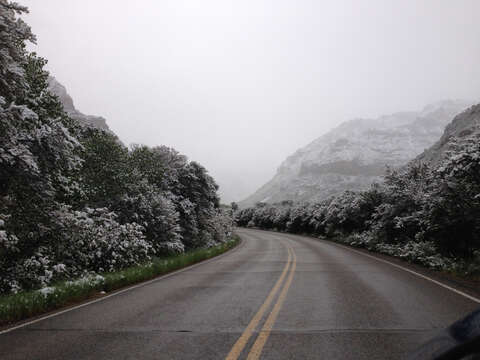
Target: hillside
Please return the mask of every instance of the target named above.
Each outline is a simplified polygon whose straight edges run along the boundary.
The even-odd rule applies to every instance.
[[[453,138],[460,139],[475,133],[480,133],[480,104],[472,106],[456,116],[455,117],[452,122],[447,125],[441,138],[433,145],[418,156],[415,160],[431,164],[437,164],[446,157],[446,152],[449,150],[451,142]]]
[[[394,167],[403,165],[434,144],[442,134],[446,125],[451,121],[454,116],[469,106],[469,102],[448,100],[428,105],[418,112],[401,112],[383,116],[375,119],[355,119],[343,123],[290,156],[280,165],[274,178],[263,186],[252,195],[239,204],[244,208],[259,202],[273,203],[285,200],[303,201],[307,200],[311,201],[320,200],[348,189],[356,190],[365,189],[373,182],[381,179],[387,164]]]
[[[362,191],[346,191],[321,201],[299,202],[284,201],[271,204],[259,203],[252,207],[242,209],[236,214],[238,226],[312,235],[316,237],[331,238],[346,244],[397,257],[430,268],[474,277],[480,275],[480,175],[480,104],[476,104],[457,115],[446,127],[441,139],[416,158],[397,169],[386,171],[382,183]]]

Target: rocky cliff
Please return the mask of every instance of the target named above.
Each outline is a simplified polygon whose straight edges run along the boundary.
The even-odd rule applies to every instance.
[[[99,116],[86,115],[77,110],[74,105],[73,100],[67,92],[66,88],[53,77],[51,75],[48,80],[49,80],[49,90],[53,93],[58,96],[60,100],[63,105],[65,110],[69,115],[71,117],[87,125],[96,127],[107,130],[110,130],[104,118]]]
[[[380,180],[387,164],[395,167],[405,164],[433,145],[437,141],[452,118],[470,105],[469,102],[448,100],[429,105],[419,112],[401,112],[383,116],[375,119],[355,119],[343,123],[290,156],[280,165],[274,178],[239,204],[243,207],[250,206],[258,202],[277,202],[285,200],[304,201],[320,200],[348,189],[357,190],[367,188],[372,182]]]
[[[456,138],[459,139],[474,133],[480,133],[480,104],[472,106],[456,116],[446,127],[440,139],[433,145],[418,156],[415,160],[434,165],[444,159],[448,150],[449,150],[452,139]]]

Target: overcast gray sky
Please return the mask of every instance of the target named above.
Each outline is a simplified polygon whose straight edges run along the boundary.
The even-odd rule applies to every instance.
[[[173,147],[205,166],[221,186],[225,201],[241,200],[271,178],[284,158],[343,121],[356,117],[371,117],[403,110],[417,110],[430,102],[450,98],[476,99],[480,93],[480,0],[333,0],[329,1],[203,0],[194,1],[172,0],[17,0],[30,8],[31,13],[25,17],[38,38],[38,45],[32,48],[49,60],[48,69],[66,86],[78,109],[85,113],[105,116],[108,124],[124,143],[163,144]]]

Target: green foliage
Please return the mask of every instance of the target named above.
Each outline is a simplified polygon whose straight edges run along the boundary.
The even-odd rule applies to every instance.
[[[107,207],[118,202],[127,189],[129,182],[128,158],[129,156],[128,149],[122,145],[116,136],[104,130],[93,128],[86,128],[83,132],[81,138],[81,142],[83,146],[82,161],[83,159],[80,175],[83,191],[84,199],[84,203],[92,207]]]

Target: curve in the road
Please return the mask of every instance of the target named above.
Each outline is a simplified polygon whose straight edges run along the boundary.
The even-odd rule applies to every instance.
[[[294,235],[246,229],[238,229],[243,242],[237,249],[203,263],[98,300],[24,324],[0,335],[0,359],[5,360],[36,359],[40,360],[67,359],[226,359],[286,359],[400,359],[441,330],[479,307],[475,297],[466,297],[457,289],[436,282],[363,253],[330,242]]]

